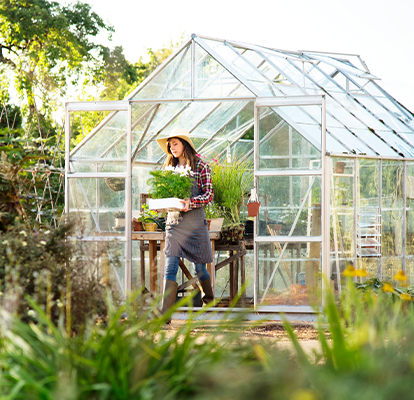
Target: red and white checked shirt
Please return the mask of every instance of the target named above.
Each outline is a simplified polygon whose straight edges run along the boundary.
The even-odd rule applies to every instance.
[[[210,167],[205,161],[199,160],[193,173],[193,178],[195,179],[198,186],[200,190],[201,194],[197,196],[190,199],[189,209],[199,208],[204,206],[211,202],[214,196],[214,192],[212,184],[211,173]]]

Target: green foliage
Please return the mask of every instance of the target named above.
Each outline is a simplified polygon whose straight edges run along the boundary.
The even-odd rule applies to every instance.
[[[55,328],[45,312],[32,300],[28,299],[29,306],[37,313],[37,324],[24,324],[3,311],[2,318],[8,323],[1,325],[0,363],[2,370],[0,377],[0,395],[9,395],[13,398],[34,398],[53,399],[62,395],[67,399],[184,399],[205,393],[217,365],[223,374],[227,366],[235,372],[235,365],[239,368],[262,369],[259,359],[251,345],[236,342],[233,335],[217,329],[208,340],[202,340],[200,333],[192,332],[203,323],[191,319],[180,328],[175,335],[163,330],[167,315],[155,320],[152,316],[157,313],[156,304],[146,306],[144,297],[131,296],[124,306],[117,308],[108,297],[108,317],[104,324],[90,324],[75,336],[68,335],[62,324]]]
[[[63,310],[71,315],[70,321],[71,329],[78,331],[93,316],[98,316],[102,318],[106,316],[105,288],[99,284],[92,263],[85,258],[82,248],[73,246],[72,241],[65,239],[71,231],[71,225],[64,225],[58,229],[43,227],[33,230],[21,223],[17,223],[0,234],[0,270],[1,308],[17,315],[24,321],[33,320],[33,312],[27,301],[26,295],[32,296],[44,309],[53,323],[57,325]]]
[[[240,223],[240,207],[244,198],[253,186],[252,162],[248,161],[233,160],[230,164],[226,161],[220,164],[215,162],[211,162],[212,179],[214,194],[214,201],[217,205],[225,208],[227,212],[225,223]]]
[[[43,217],[50,221],[63,207],[63,196],[61,176],[61,170],[49,165],[52,157],[48,155],[48,147],[45,140],[25,138],[23,130],[6,130],[0,132],[0,230],[4,230],[8,225],[12,224],[15,218],[23,218],[27,224],[34,224],[40,209]],[[50,200],[50,196],[52,192],[61,199],[56,209]],[[50,187],[46,188],[46,181],[50,182]],[[46,190],[50,191],[49,196],[46,198]]]
[[[154,219],[157,218],[158,214],[156,211],[150,210],[149,211],[149,207],[147,204],[143,204],[141,208],[140,215],[137,220],[143,222],[141,223],[149,222],[153,222]]]
[[[224,218],[225,216],[225,208],[218,205],[213,201],[211,202],[205,206],[205,211],[206,219],[220,218]]]
[[[192,180],[188,175],[176,173],[170,170],[156,170],[150,172],[151,177],[147,182],[150,187],[149,196],[155,199],[168,198],[174,197],[181,199],[190,198],[191,194]]]
[[[0,131],[7,128],[10,129],[20,129],[22,126],[22,116],[20,110],[20,108],[14,105],[10,104],[2,105],[0,101]]]
[[[67,5],[61,5],[55,1],[39,0],[28,1],[20,0],[3,0],[0,4],[0,74],[4,72],[12,73],[16,88],[20,96],[26,99],[25,103],[28,108],[23,110],[32,116],[49,115],[54,101],[54,96],[64,96],[71,76],[73,82],[83,73],[89,73],[96,76],[100,69],[95,66],[100,64],[102,59],[102,48],[91,41],[91,37],[96,37],[100,31],[112,32],[113,28],[105,23],[97,14],[92,11],[89,4],[78,2]],[[39,97],[42,109],[37,109],[35,97]]]

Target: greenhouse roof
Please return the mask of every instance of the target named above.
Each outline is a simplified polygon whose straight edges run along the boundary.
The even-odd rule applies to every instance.
[[[254,118],[252,102],[258,99],[281,98],[293,100],[299,96],[326,96],[326,149],[331,154],[359,154],[382,157],[414,157],[414,115],[380,87],[376,76],[372,75],[359,56],[309,51],[288,51],[233,41],[216,39],[193,34],[191,38],[167,60],[132,93],[125,99],[132,104],[132,159],[139,162],[160,163],[163,159],[163,153],[154,142],[154,138],[165,136],[175,127],[179,126],[188,129],[198,150],[203,149],[203,154],[224,152],[229,143],[239,142],[240,148],[252,152],[252,139],[246,141],[246,134],[254,127]],[[90,157],[104,160],[117,159],[126,148],[125,111],[114,111],[71,152],[78,160]],[[273,111],[290,125],[314,146],[321,151],[321,104],[316,108],[307,108],[299,103],[288,107],[271,107]],[[228,125],[237,118],[237,124]]]

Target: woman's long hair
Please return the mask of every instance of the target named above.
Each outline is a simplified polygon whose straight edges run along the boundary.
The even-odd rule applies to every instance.
[[[192,171],[194,171],[199,160],[201,160],[197,155],[195,151],[188,142],[181,138],[173,137],[176,139],[180,140],[184,147],[183,156],[185,160],[187,165],[190,166]],[[170,149],[169,140],[167,145],[168,153],[167,158],[163,166],[177,166],[179,159],[174,157]],[[168,140],[174,139],[172,137]]]

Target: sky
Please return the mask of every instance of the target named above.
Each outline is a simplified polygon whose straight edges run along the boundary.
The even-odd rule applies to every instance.
[[[183,36],[186,40],[192,33],[224,39],[239,41],[287,50],[306,50],[358,54],[367,65],[371,73],[382,80],[376,82],[391,95],[414,113],[414,22],[414,0],[257,0],[253,1],[237,0],[158,0],[154,1],[124,0],[84,0],[106,21],[114,26],[115,32],[111,42],[107,42],[105,36],[100,36],[99,40],[103,44],[111,46],[122,46],[127,59],[132,62],[136,62],[140,56],[144,56],[147,48],[157,49]],[[58,0],[63,3],[68,1]]]

